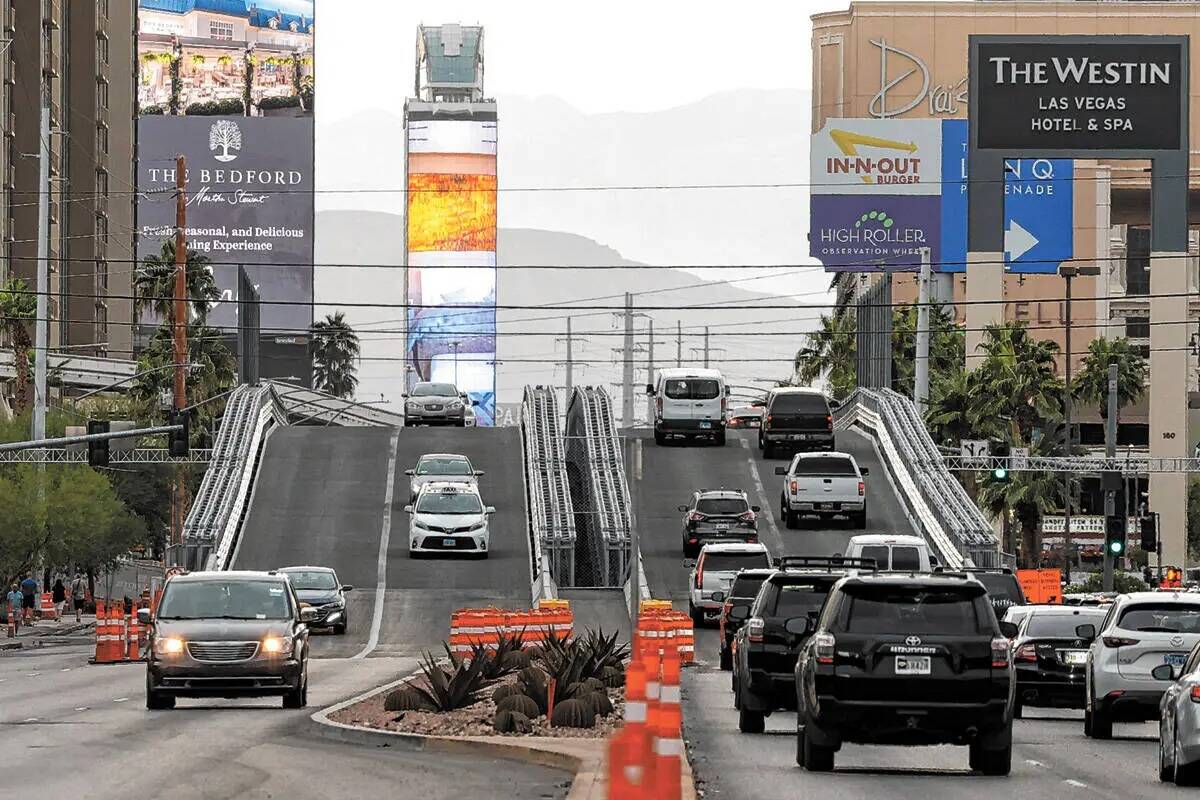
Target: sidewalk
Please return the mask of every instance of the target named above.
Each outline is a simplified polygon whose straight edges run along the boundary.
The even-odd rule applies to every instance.
[[[83,634],[95,629],[95,616],[91,614],[81,615],[81,621],[77,623],[73,614],[67,614],[60,620],[39,620],[32,624],[21,623],[15,639],[7,638],[7,618],[0,622],[0,649],[9,649],[19,647],[26,641],[77,634]]]

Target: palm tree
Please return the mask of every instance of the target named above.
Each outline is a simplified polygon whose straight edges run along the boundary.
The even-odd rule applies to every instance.
[[[852,391],[856,384],[856,321],[853,313],[845,313],[821,316],[818,329],[812,333],[806,335],[806,344],[795,354],[794,365],[796,382],[800,384],[810,384],[824,376],[827,380],[834,398],[840,400]]]
[[[929,376],[931,385],[937,381],[941,375],[948,375],[960,371],[964,360],[965,342],[963,333],[954,322],[953,317],[947,307],[939,304],[931,307],[929,318],[930,340]],[[916,357],[917,307],[904,305],[893,312],[892,333],[892,389],[911,398],[914,393]]]
[[[173,324],[174,318],[175,266],[175,243],[172,238],[164,241],[159,254],[145,257],[134,278],[135,298],[135,314],[146,308],[151,308],[166,324]],[[211,307],[221,296],[208,258],[189,249],[186,255],[186,286],[187,296],[192,308],[189,321],[196,320],[203,324]]]
[[[9,280],[0,291],[0,327],[6,335],[13,349],[14,356],[16,412],[21,413],[29,402],[29,393],[31,361],[30,357],[33,344],[27,324],[36,317],[37,302],[36,296],[30,292],[25,281],[15,278]]]
[[[1099,338],[1091,341],[1080,372],[1075,378],[1071,393],[1078,400],[1099,406],[1101,417],[1107,421],[1108,409],[1108,373],[1110,364],[1117,364],[1117,393],[1118,415],[1121,408],[1137,401],[1144,395],[1148,381],[1148,368],[1145,360],[1125,337],[1114,339]]]
[[[1000,517],[1017,522],[1020,530],[1022,562],[1025,567],[1039,567],[1041,554],[1040,523],[1044,515],[1056,512],[1064,507],[1067,488],[1059,474],[1048,471],[1018,471],[1009,473],[1005,480],[986,479],[981,484],[978,495],[978,502],[993,518]],[[1031,456],[1054,455],[1054,444],[1048,437],[1043,437],[1031,450]]]
[[[187,386],[187,404],[194,407],[192,413],[193,431],[198,432],[196,438],[202,445],[204,422],[219,415],[224,407],[224,403],[208,402],[237,384],[237,361],[223,343],[227,337],[217,330],[197,323],[188,326],[187,338],[189,363],[197,365],[188,369]],[[146,348],[141,352],[138,362],[139,377],[132,385],[132,393],[138,401],[157,400],[161,391],[171,388],[174,374],[168,367],[174,362],[173,333],[169,326],[162,326],[155,332]]]
[[[1057,375],[1056,362],[1059,347],[1053,342],[1034,339],[1024,323],[1007,323],[987,326],[984,342],[978,347],[984,352],[984,361],[972,374],[986,390],[1003,401],[1001,412],[1018,423],[1020,440],[1029,441],[1034,428],[1041,422],[1061,417],[1063,384]]]
[[[993,393],[985,390],[974,374],[960,368],[956,371],[943,373],[938,379],[931,381],[931,395],[925,419],[932,437],[938,445],[957,447],[962,440],[1004,438],[1006,431],[1006,424],[1000,413],[1001,400]]]
[[[356,376],[356,361],[361,353],[357,335],[345,319],[343,311],[325,316],[323,321],[314,322],[310,329],[309,352],[313,359],[313,384],[315,388],[339,397],[352,397],[359,382]]]

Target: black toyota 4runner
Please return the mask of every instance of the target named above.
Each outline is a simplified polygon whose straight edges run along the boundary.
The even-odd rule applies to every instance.
[[[733,687],[735,708],[739,711],[739,730],[745,733],[763,733],[766,717],[776,710],[796,708],[795,667],[797,654],[805,638],[812,629],[831,588],[852,569],[874,569],[874,561],[840,557],[806,557],[786,556],[776,559],[777,570],[764,581],[749,611],[750,616],[736,634],[733,646]]]
[[[1008,623],[998,623],[983,585],[969,574],[948,572],[930,575],[858,575],[845,578],[832,589],[814,631],[801,650],[795,670],[798,701],[797,763],[812,771],[832,771],[836,752],[844,742],[867,744],[968,744],[970,767],[989,775],[1008,775],[1011,766],[1013,705],[1015,682],[1006,633],[1012,633]]]

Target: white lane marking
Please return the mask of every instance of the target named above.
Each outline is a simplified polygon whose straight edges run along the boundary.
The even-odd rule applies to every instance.
[[[369,655],[377,646],[383,618],[383,608],[386,589],[387,558],[392,522],[392,510],[397,459],[399,430],[392,433],[389,444],[390,450],[385,489],[384,512],[377,564],[377,582],[372,621],[368,642],[360,652],[354,655],[351,659],[362,659]]]
[[[1033,766],[1040,767],[1046,767],[1046,765],[1039,761],[1031,759],[1025,759],[1025,763]]]
[[[36,677],[41,675],[41,673],[39,672],[32,672],[27,674],[27,677]]]
[[[39,718],[35,717],[31,717],[23,720],[24,723],[30,723],[37,722]]]
[[[118,698],[114,698],[112,702],[117,703],[126,702],[129,698],[127,697],[122,697]]]
[[[76,707],[74,710],[77,712],[81,712],[89,710],[89,707],[84,706],[82,707]]]
[[[71,671],[72,668],[64,668],[59,671],[61,672],[67,672]]]
[[[1080,788],[1087,788],[1087,784],[1073,779],[1067,779],[1063,782],[1073,787]]]
[[[783,543],[773,515],[771,503],[768,498],[751,445],[748,439],[740,439],[741,445],[750,452],[748,458],[751,468],[751,473],[762,508],[762,519],[766,520],[767,524],[774,534],[776,540]]]

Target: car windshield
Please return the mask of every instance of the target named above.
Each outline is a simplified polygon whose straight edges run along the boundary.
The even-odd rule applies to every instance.
[[[774,609],[770,611],[770,616],[789,619],[795,617],[801,617],[818,613],[822,608],[827,597],[831,584],[827,582],[813,582],[800,584],[788,584],[780,586]]]
[[[670,379],[664,382],[664,393],[667,398],[675,400],[686,399],[693,399],[700,400],[717,398],[720,393],[719,381],[711,379],[687,378],[689,379]]]
[[[332,590],[338,587],[334,574],[326,571],[289,571],[285,573],[295,590]]]
[[[1124,609],[1118,622],[1119,627],[1126,630],[1149,632],[1190,633],[1200,633],[1200,604],[1166,603],[1130,605]]]
[[[169,582],[156,615],[162,619],[289,619],[292,615],[292,608],[286,586],[281,580],[204,580],[206,581]]]
[[[812,414],[824,416],[830,413],[827,402],[822,395],[805,393],[790,393],[776,395],[771,404],[771,413],[776,414],[784,413],[791,414]]]
[[[470,463],[464,459],[458,458],[427,457],[420,460],[416,470],[416,475],[448,475],[463,476],[471,474]]]
[[[417,384],[413,389],[411,394],[415,397],[430,396],[453,397],[457,397],[459,393],[454,385],[450,384],[434,383],[427,383],[423,384]]]
[[[1020,604],[1025,601],[1016,577],[1010,574],[1000,573],[974,573],[975,577],[982,583],[987,590],[989,597],[994,601],[1007,601],[1011,604]]]
[[[847,625],[848,632],[866,634],[906,634],[973,635],[986,632],[983,621],[979,618],[973,596],[967,592],[951,589],[931,588],[853,587]]]
[[[482,506],[477,495],[467,492],[427,492],[422,494],[417,503],[416,511],[420,513],[433,514],[482,514]]]
[[[1101,611],[1082,611],[1074,614],[1054,613],[1031,613],[1026,624],[1025,635],[1030,637],[1043,638],[1076,638],[1075,628],[1079,625],[1091,623],[1097,625],[1106,614]]]
[[[841,456],[808,456],[797,459],[794,474],[799,475],[827,476],[836,477],[853,477],[857,476],[853,461],[849,457]]]
[[[697,501],[696,509],[698,513],[709,515],[735,515],[745,513],[748,509],[748,504],[744,498],[702,498]]]
[[[760,588],[766,577],[765,575],[754,575],[750,576],[740,575],[735,578],[730,590],[730,597],[739,598],[752,598],[756,597]]]
[[[704,554],[703,567],[705,571],[735,571],[743,569],[769,566],[769,558],[765,552],[709,552]]]

